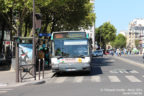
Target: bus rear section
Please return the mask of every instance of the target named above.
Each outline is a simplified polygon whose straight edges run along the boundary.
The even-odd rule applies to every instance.
[[[90,72],[91,70],[91,64],[90,47],[89,40],[87,39],[60,39],[56,40],[53,40],[52,45],[52,59],[51,57],[52,68],[53,72],[61,72],[78,71],[85,71]]]

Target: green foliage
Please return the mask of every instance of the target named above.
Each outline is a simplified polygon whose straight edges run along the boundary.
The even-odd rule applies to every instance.
[[[36,13],[41,13],[42,15],[42,32],[50,32],[62,30],[78,30],[81,28],[87,28],[93,24],[95,19],[95,15],[92,11],[92,9],[93,5],[88,1],[90,0],[35,0],[35,5]],[[33,0],[0,0],[0,12],[8,25],[10,26],[14,33],[20,32],[21,37],[22,35],[26,36],[32,32],[32,20],[33,4]]]
[[[105,48],[106,44],[110,42],[115,40],[116,34],[116,28],[111,24],[109,23],[111,22],[106,22],[98,28],[97,27],[95,31],[96,33],[96,38],[95,36],[97,43],[98,41],[98,45],[99,45],[104,48]]]
[[[137,49],[139,46],[139,40],[135,40],[135,45]]]
[[[89,3],[89,0],[56,0],[58,1],[54,0],[51,0],[51,2],[45,6],[41,6],[39,7],[41,12],[42,13],[45,25],[45,27],[43,28],[46,29],[48,28],[45,28],[46,27],[50,26],[52,27],[51,31],[68,30],[78,30],[78,29],[83,27],[84,28],[88,28],[88,26],[91,26],[95,18],[95,14],[92,13],[92,4]],[[44,32],[47,31],[45,30],[44,30]]]
[[[121,34],[120,33],[117,37],[116,35],[116,38],[114,42],[114,47],[117,48],[125,48],[126,46],[126,37]]]

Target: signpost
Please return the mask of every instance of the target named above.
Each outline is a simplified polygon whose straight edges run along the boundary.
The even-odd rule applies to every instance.
[[[39,33],[39,36],[42,37],[42,36],[46,37],[50,37],[52,35],[49,33]]]

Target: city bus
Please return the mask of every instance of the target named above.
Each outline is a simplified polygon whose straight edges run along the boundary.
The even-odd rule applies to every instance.
[[[53,32],[51,37],[52,43],[52,55],[51,59],[52,69],[53,72],[61,72],[78,71],[83,71],[90,72],[91,70],[91,44],[88,37],[88,33],[87,35],[86,32],[72,31],[63,31],[61,32]]]

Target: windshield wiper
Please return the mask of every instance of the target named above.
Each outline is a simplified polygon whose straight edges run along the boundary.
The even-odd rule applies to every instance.
[[[84,58],[86,57],[84,55],[81,55],[77,57]]]
[[[60,59],[64,57],[62,56],[61,56],[56,59]]]

